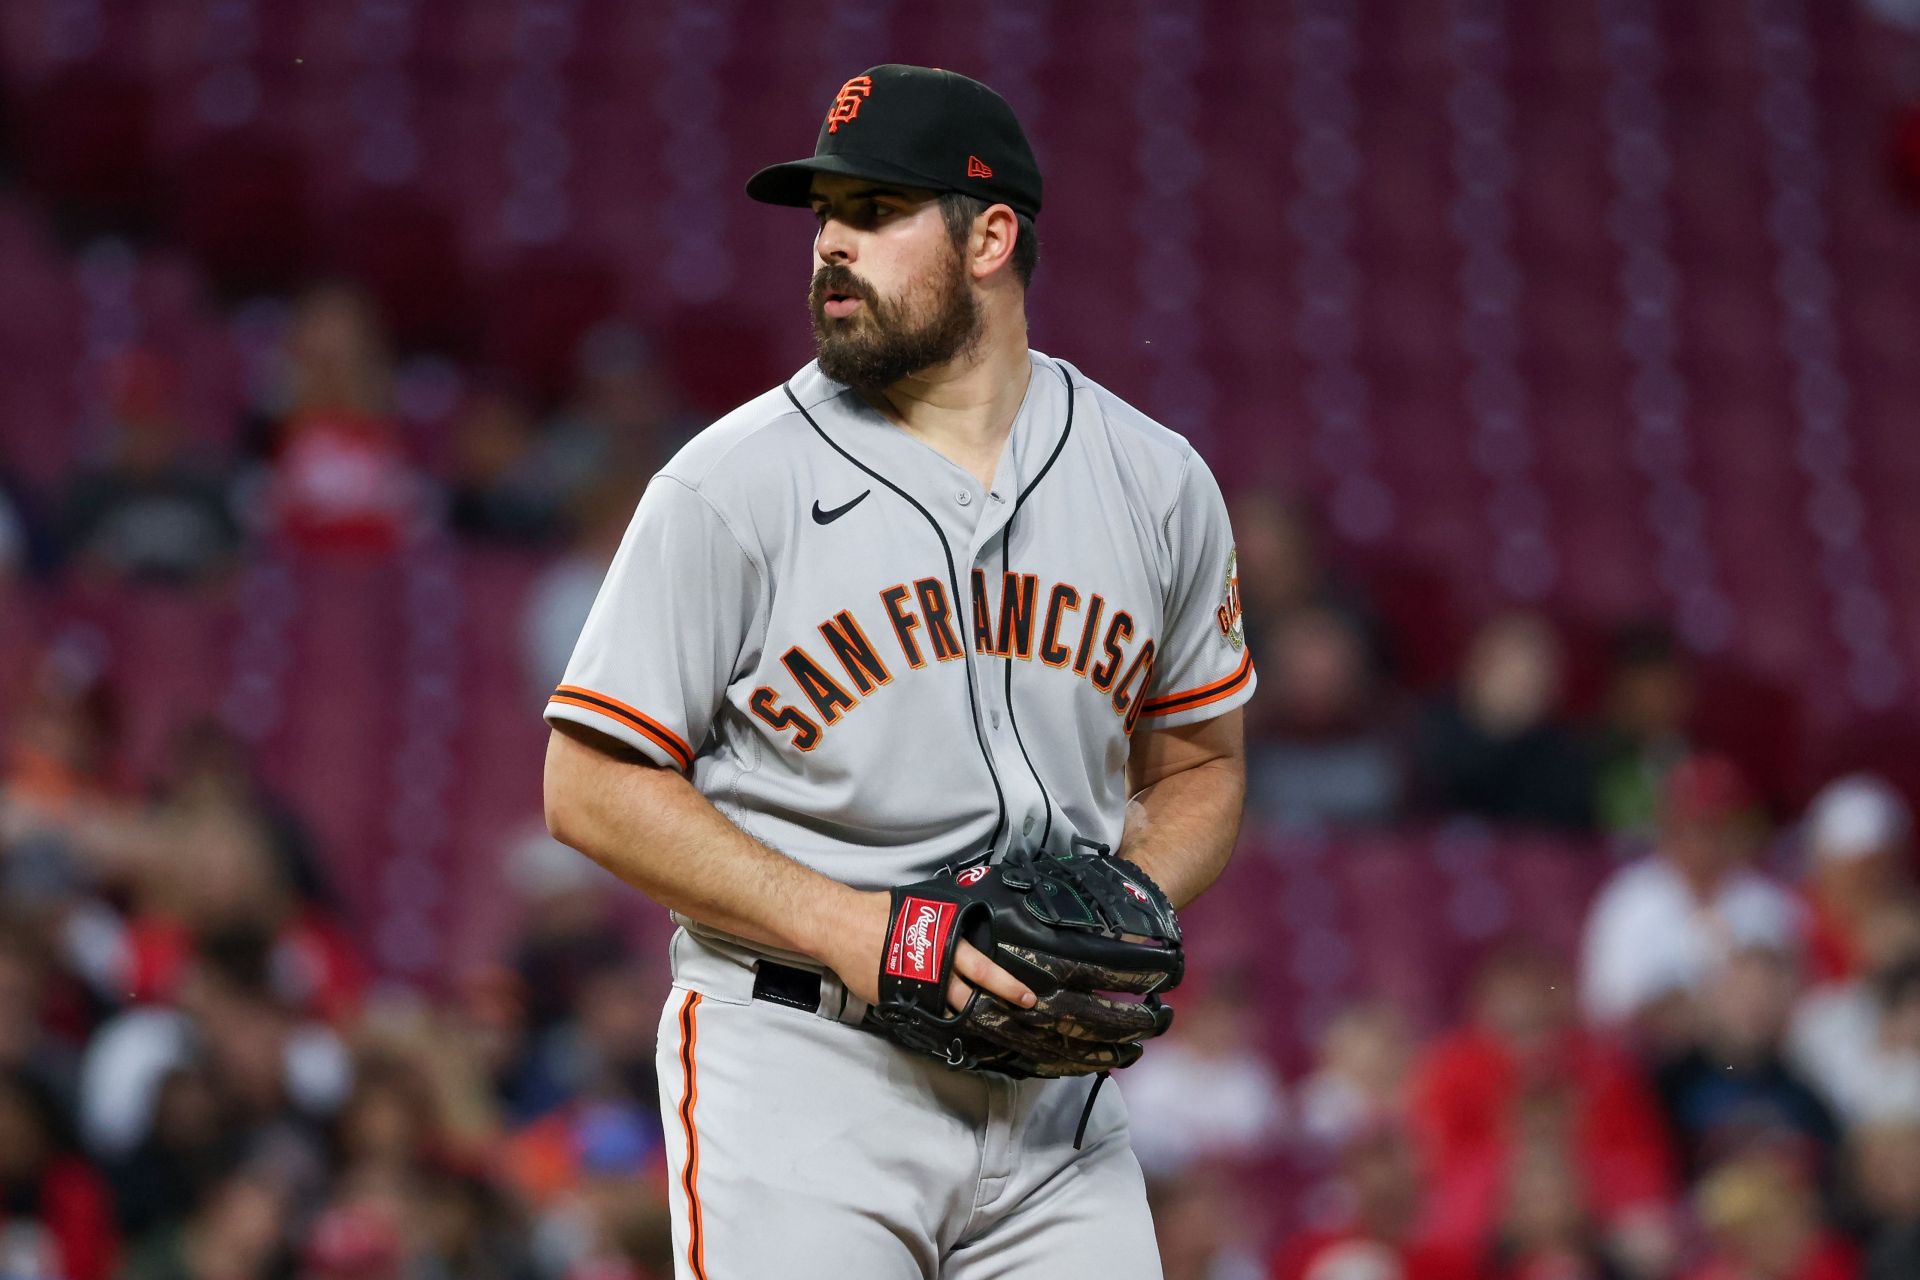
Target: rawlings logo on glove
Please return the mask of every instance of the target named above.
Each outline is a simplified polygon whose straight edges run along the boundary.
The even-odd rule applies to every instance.
[[[925,983],[935,982],[939,978],[940,968],[934,958],[944,950],[949,927],[957,909],[953,904],[909,898],[897,912],[884,973],[892,976]]]

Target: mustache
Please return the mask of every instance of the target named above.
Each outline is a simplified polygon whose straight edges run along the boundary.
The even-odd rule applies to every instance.
[[[823,306],[828,293],[835,293],[872,302],[872,294],[867,284],[849,268],[838,263],[818,268],[812,278],[809,295],[811,304],[816,310]]]

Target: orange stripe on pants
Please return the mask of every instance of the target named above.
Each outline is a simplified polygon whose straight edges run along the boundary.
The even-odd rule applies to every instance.
[[[702,1215],[697,1189],[698,1163],[698,1145],[693,1113],[697,1098],[697,1080],[695,1062],[697,1035],[696,1011],[701,999],[699,993],[688,991],[679,1012],[680,1036],[680,1058],[683,1075],[683,1094],[679,1112],[687,1147],[687,1158],[680,1178],[688,1203],[688,1222],[689,1230],[687,1259],[694,1280],[706,1280]]]

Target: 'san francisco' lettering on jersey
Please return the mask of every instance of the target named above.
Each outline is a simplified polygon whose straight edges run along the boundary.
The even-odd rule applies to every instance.
[[[651,481],[603,583],[561,686],[547,703],[548,721],[609,736],[656,765],[679,770],[742,830],[832,878],[864,888],[897,884],[1013,843],[1065,848],[1073,835],[1115,844],[1124,828],[1131,751],[1147,731],[1193,724],[1241,706],[1255,686],[1242,628],[1226,506],[1209,469],[1188,443],[1063,362],[1031,352],[1028,386],[989,484],[934,450],[811,365],[695,436]]]
[[[788,692],[763,684],[749,698],[749,708],[768,728],[784,733],[789,747],[805,753],[818,746],[824,733],[892,680],[894,664],[910,673],[928,666],[921,636],[929,637],[936,662],[963,656],[945,589],[938,577],[924,577],[912,585],[897,584],[879,591],[869,614],[886,618],[893,643],[876,645],[851,609],[841,609],[818,625],[821,644],[793,643],[781,657],[794,685]],[[972,573],[973,643],[979,655],[1037,662],[1082,679],[1121,719],[1130,736],[1148,700],[1140,694],[1152,681],[1155,640],[1134,635],[1133,614],[1117,609],[1100,630],[1106,607],[1103,597],[1066,583],[1052,583],[1043,594],[1037,574],[1002,573],[997,604],[982,568]],[[1096,647],[1103,659],[1092,665]]]

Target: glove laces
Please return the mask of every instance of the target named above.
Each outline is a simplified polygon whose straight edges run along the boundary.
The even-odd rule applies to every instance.
[[[1073,1146],[1076,1151],[1081,1150],[1085,1133],[1097,1096],[1110,1074],[1106,1069],[1096,1073],[1089,1090],[1083,1110],[1076,1129]]]

